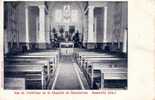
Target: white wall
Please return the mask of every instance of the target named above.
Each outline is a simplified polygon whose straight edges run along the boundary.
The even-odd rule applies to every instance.
[[[59,23],[60,22],[56,22],[55,18],[58,16],[55,16],[55,12],[58,8],[59,9],[63,11],[64,4],[65,5],[67,5],[68,3],[66,2],[57,2],[53,3],[54,2],[50,3],[49,14],[50,22],[52,29],[54,26],[57,30],[58,32],[58,26],[61,25],[67,25],[67,24],[63,22],[63,20]],[[78,20],[77,22],[72,22],[68,24],[72,25],[75,25],[77,29],[78,29],[81,34],[82,30],[82,24],[83,20],[81,11],[80,6],[79,4],[78,6],[78,4],[74,2],[75,3],[70,3],[69,4],[71,7],[70,9],[73,10],[77,10],[78,12],[78,16],[77,14]]]
[[[33,43],[37,42],[36,41],[36,18],[39,14],[39,10],[38,7],[33,8],[35,7],[29,7],[29,41]]]
[[[106,6],[108,7],[107,10],[108,10],[107,15],[107,42],[117,42],[118,39],[121,42],[123,42],[124,30],[127,26],[128,22],[127,24],[127,15],[128,17],[127,12],[128,14],[127,9],[127,4],[126,2],[120,3],[119,3],[117,7],[119,9],[116,9],[115,5],[117,4],[114,2],[110,2],[106,3],[106,5],[101,3],[102,4],[94,3],[95,4],[90,3],[90,4],[95,6],[98,7]],[[118,17],[122,18],[121,19],[119,23],[121,24],[120,26],[117,24],[115,24],[116,20],[119,19]],[[120,32],[116,34],[114,31],[114,30],[118,29],[120,30]],[[95,34],[100,36],[96,36],[99,37],[103,37],[101,33],[101,36],[100,34]],[[118,15],[119,13],[119,16],[117,16],[117,18],[115,16],[116,13]],[[118,36],[120,37],[116,37],[116,35]],[[98,40],[97,42],[99,42]],[[103,11],[104,13],[104,10]]]
[[[118,34],[120,35],[119,40],[121,42],[123,41],[124,35],[124,30],[127,26],[128,24],[127,19],[127,4],[126,2],[119,4],[120,8],[121,9],[115,9],[115,2],[89,2],[89,6],[102,7],[106,6],[108,7],[107,20],[107,42],[116,42],[117,39],[114,34],[115,34],[114,31],[117,26],[118,28],[118,26],[114,24],[116,19],[114,15],[118,12],[118,13],[121,12],[121,23],[120,27],[119,27],[121,31]],[[51,28],[55,27],[57,30],[58,32],[58,25],[66,25],[65,23],[61,22],[60,23],[56,22],[55,21],[55,12],[58,9],[64,10],[63,9],[64,4],[68,5],[68,2],[50,2],[48,3],[49,7],[49,11],[48,14],[50,15],[46,15],[45,22],[46,22],[45,27],[46,38],[46,42],[49,42],[49,29],[51,24]],[[88,16],[85,16],[81,10],[85,8],[84,7],[82,3],[78,2],[70,2],[69,5],[71,5],[71,10],[77,10],[78,12],[78,20],[76,23],[72,22],[68,24],[73,25],[75,25],[76,26],[80,33],[82,33],[82,27],[84,27],[84,35],[85,43],[88,39],[87,36],[92,33],[88,33]],[[25,42],[26,38],[25,40],[25,31],[26,25],[25,27],[25,2],[21,2],[17,7],[15,13],[16,11],[16,15],[15,15],[17,23],[17,27],[19,34],[19,42]],[[39,16],[39,14],[34,13],[34,8],[33,10],[29,10],[29,34],[30,42],[35,42],[36,40],[36,23],[36,18],[40,17]],[[9,32],[9,29],[7,29],[7,39],[8,41],[12,41],[12,39],[13,35]],[[30,2],[26,4],[32,6],[37,6],[42,4],[42,2],[37,3]],[[18,38],[17,33],[14,41],[17,41]],[[100,33],[99,36],[95,36],[98,37],[100,37]],[[101,41],[96,41],[99,42]],[[104,10],[103,11],[104,13]],[[103,34],[101,36],[102,36]]]
[[[19,36],[19,42],[24,42],[27,40],[25,39],[26,35],[24,34],[26,34],[26,30],[25,26],[26,28],[25,23],[25,9],[24,5],[26,4],[22,3],[19,5],[18,6],[18,22]]]

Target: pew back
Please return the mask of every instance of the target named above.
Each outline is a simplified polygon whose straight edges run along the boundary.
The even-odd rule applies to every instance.
[[[42,89],[46,88],[47,83],[46,81],[48,78],[47,72],[47,68],[43,66],[45,65],[41,64],[34,64],[36,65],[28,64],[23,65],[19,64],[13,64],[9,65],[5,65],[5,71],[4,69],[5,73],[5,77],[21,78],[25,78],[26,82],[26,85],[28,81],[36,82],[40,82],[38,83],[39,85],[40,83],[39,87],[40,85]],[[29,84],[34,86],[37,85],[37,84],[36,84]]]
[[[24,90],[26,88],[25,83],[25,78],[8,78],[8,77],[4,79],[4,84],[5,82],[4,86],[4,90],[5,89],[18,90],[16,89],[20,90]]]

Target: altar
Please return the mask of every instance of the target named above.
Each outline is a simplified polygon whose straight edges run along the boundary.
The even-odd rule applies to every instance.
[[[60,54],[63,55],[72,55],[74,50],[74,43],[72,42],[61,42],[60,45]]]

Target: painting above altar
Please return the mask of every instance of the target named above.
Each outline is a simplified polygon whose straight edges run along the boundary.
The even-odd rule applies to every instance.
[[[63,12],[63,19],[64,23],[70,23],[71,19],[71,10],[70,5],[64,5]]]

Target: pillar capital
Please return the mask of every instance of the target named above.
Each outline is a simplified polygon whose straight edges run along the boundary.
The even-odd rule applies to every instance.
[[[45,5],[38,5],[38,8],[41,9],[45,9]]]
[[[88,6],[89,10],[94,10],[95,8],[95,6],[89,6],[89,8]]]
[[[25,9],[28,9],[29,6],[26,4],[24,5]]]
[[[109,6],[104,6],[104,9],[107,9],[108,7]]]

